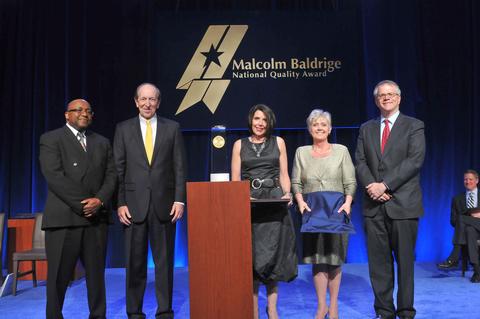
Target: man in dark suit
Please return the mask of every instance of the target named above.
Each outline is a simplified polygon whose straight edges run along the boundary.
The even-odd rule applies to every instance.
[[[470,262],[473,266],[474,272],[470,280],[473,283],[480,283],[480,268],[479,264],[480,262],[479,258],[477,240],[480,239],[480,211],[478,208],[480,198],[479,197],[478,187],[479,177],[477,172],[473,170],[469,170],[469,183],[467,188],[467,192],[464,198],[467,209],[460,217],[461,222],[465,227],[465,234]]]
[[[468,208],[472,208],[477,207],[480,199],[478,196],[477,186],[479,181],[478,173],[474,170],[468,169],[464,174],[464,181],[465,191],[457,195],[452,199],[451,208],[450,224],[454,227],[454,235],[452,241],[454,247],[448,258],[443,262],[436,265],[440,269],[449,269],[457,267],[462,245],[466,245],[467,244],[465,232],[465,224],[462,216],[466,214]],[[471,202],[468,206],[475,205],[471,207],[467,207],[467,201],[471,195],[472,197]]]
[[[48,195],[45,208],[42,227],[45,231],[45,240],[48,265],[46,318],[63,318],[62,309],[67,286],[72,277],[75,265],[80,256],[85,268],[90,318],[106,318],[106,304],[104,274],[105,266],[108,221],[111,220],[109,203],[116,187],[116,175],[111,147],[109,141],[101,135],[86,130],[93,120],[93,112],[88,102],[81,99],[70,101],[65,112],[66,126],[43,134],[40,139],[40,158],[41,169],[48,186]]]
[[[147,263],[148,241],[150,244],[155,266],[155,289],[157,304],[156,318],[173,318],[172,300],[173,280],[173,263],[176,221],[183,216],[185,197],[185,156],[182,136],[178,123],[155,115],[161,100],[160,90],[152,84],[144,83],[137,88],[134,100],[139,112],[139,116],[117,124],[114,141],[114,156],[119,180],[118,209],[118,217],[125,226],[126,246],[126,310],[129,318],[145,318],[142,308],[147,276]]]
[[[414,300],[414,254],[419,218],[423,213],[422,194],[420,186],[420,172],[425,156],[425,148],[424,125],[422,121],[399,113],[401,94],[399,86],[393,81],[386,80],[377,84],[374,90],[375,101],[381,113],[380,117],[364,123],[360,128],[356,152],[356,169],[359,180],[364,186],[363,211],[367,240],[370,276],[375,298],[374,307],[378,318],[413,318],[416,312],[413,306]],[[393,253],[398,267],[398,289],[396,310],[393,302],[394,278]]]

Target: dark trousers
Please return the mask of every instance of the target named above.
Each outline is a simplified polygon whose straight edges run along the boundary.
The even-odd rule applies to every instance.
[[[68,285],[72,277],[78,258],[80,258],[85,268],[88,302],[90,314],[89,318],[105,318],[106,312],[105,280],[104,277],[106,253],[107,233],[108,225],[104,223],[82,227],[78,227],[47,229],[45,233],[46,254],[48,263],[47,284],[47,294],[46,319],[56,319],[63,318],[62,311],[65,295]]]
[[[465,233],[468,250],[469,257],[470,261],[473,265],[479,265],[479,256],[478,252],[477,239],[480,239],[480,218],[476,218],[471,216],[462,216],[461,220],[465,225]]]
[[[468,251],[470,262],[476,267],[476,271],[478,270],[479,262],[479,258],[477,240],[480,239],[480,218],[476,218],[471,216],[462,216],[462,221],[465,225],[465,232]]]
[[[173,286],[174,250],[176,224],[172,224],[170,221],[164,222],[160,221],[151,209],[142,223],[133,223],[129,226],[125,228],[126,248],[126,310],[129,318],[145,318],[142,308],[147,279],[147,267],[148,243],[150,242],[155,268],[155,293],[157,301],[157,305],[156,318],[173,318],[172,299]]]
[[[376,313],[388,318],[395,318],[395,314],[400,317],[414,318],[416,311],[413,306],[414,300],[414,253],[418,227],[418,219],[412,219],[394,220],[388,217],[383,209],[382,212],[373,217],[369,217],[365,216],[365,226],[367,238],[367,246],[369,262],[369,272],[375,298],[374,306]],[[393,295],[395,278],[394,273],[394,257],[397,264],[398,274],[397,310],[395,310]]]
[[[452,240],[453,246],[454,246],[451,252],[447,258],[447,260],[450,260],[456,262],[459,260],[460,255],[462,246],[467,244],[466,243],[465,230],[465,225],[462,218],[462,215],[458,214],[456,220],[456,222],[454,228],[454,234]]]
[[[462,216],[458,216],[456,220],[456,223],[454,229],[454,235],[452,239],[452,243],[455,245],[464,245],[466,244],[465,231],[465,225]],[[458,257],[457,255],[457,261],[458,259],[459,255]]]
[[[465,225],[464,223],[461,215],[458,215],[456,219],[456,223],[454,229],[454,234],[452,240],[453,246],[454,246],[450,254],[447,258],[449,260],[457,262],[459,259],[461,251],[461,247],[466,244],[465,229]]]
[[[479,265],[479,258],[477,240],[480,239],[480,231],[478,230],[474,227],[470,225],[466,225],[466,232],[468,251],[470,262],[475,265]]]

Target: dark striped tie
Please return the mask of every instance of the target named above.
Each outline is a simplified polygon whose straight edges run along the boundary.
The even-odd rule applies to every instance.
[[[82,147],[85,152],[87,151],[85,142],[84,138],[85,138],[83,134],[80,132],[77,133],[77,138],[80,143]]]
[[[468,194],[467,201],[467,208],[473,208],[475,207],[474,200],[474,194],[473,192],[469,192]]]

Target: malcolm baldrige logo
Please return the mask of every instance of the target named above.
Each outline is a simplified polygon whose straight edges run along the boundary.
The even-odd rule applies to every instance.
[[[176,115],[198,103],[203,102],[213,114],[216,110],[224,94],[230,83],[229,79],[222,79],[226,69],[233,57],[248,28],[248,25],[210,25],[196,50],[183,75],[177,85],[177,89],[187,90],[185,95],[176,113]]]

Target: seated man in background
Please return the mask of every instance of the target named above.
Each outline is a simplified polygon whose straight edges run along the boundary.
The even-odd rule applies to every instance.
[[[474,188],[476,189],[469,194],[473,194],[469,197],[467,197],[467,207],[469,207],[465,216],[461,216],[462,223],[465,225],[465,234],[467,243],[468,251],[470,262],[473,266],[474,272],[472,276],[470,281],[473,283],[480,283],[480,273],[478,247],[477,242],[480,238],[480,209],[478,206],[479,201],[478,194],[478,188]],[[471,203],[473,209],[471,209],[469,203]],[[477,176],[477,184],[478,182],[478,174]]]
[[[450,223],[455,228],[454,235],[452,240],[454,247],[448,258],[443,262],[436,265],[440,269],[450,269],[458,266],[458,262],[462,245],[467,245],[464,218],[461,217],[467,213],[467,209],[478,207],[479,202],[477,184],[478,186],[479,178],[478,173],[472,169],[467,169],[464,174],[464,184],[466,191],[455,196],[452,201]]]

